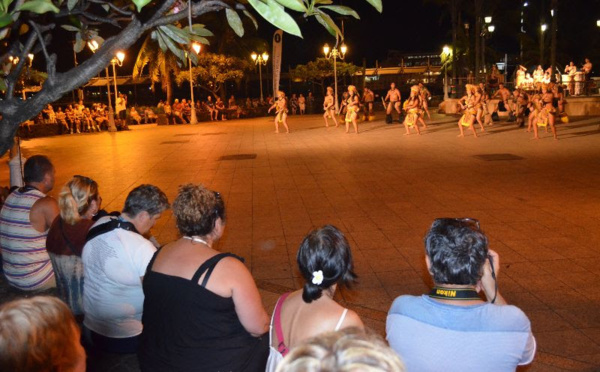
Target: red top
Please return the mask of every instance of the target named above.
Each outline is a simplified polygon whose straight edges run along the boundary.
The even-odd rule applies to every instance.
[[[90,228],[94,223],[94,221],[90,219],[83,219],[74,225],[71,225],[65,222],[59,214],[54,220],[48,232],[46,244],[47,251],[59,255],[76,255],[81,257],[82,251],[86,241],[86,236]]]

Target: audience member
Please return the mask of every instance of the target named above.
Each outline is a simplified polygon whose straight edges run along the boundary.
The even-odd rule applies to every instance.
[[[16,289],[24,291],[32,291],[45,290],[55,287],[55,279],[50,260],[46,248],[46,240],[48,229],[59,212],[57,201],[46,194],[54,188],[55,168],[46,156],[36,155],[31,157],[25,162],[24,171],[24,178],[25,186],[15,190],[8,196],[0,212],[0,247],[2,252],[4,273],[9,284]]]
[[[140,125],[142,120],[140,113],[137,110],[135,106],[130,107],[129,116],[132,122],[135,122],[135,124]]]
[[[427,295],[419,296],[402,295],[394,301],[387,317],[387,337],[391,347],[402,357],[409,371],[439,371],[442,365],[445,372],[464,371],[515,371],[518,365],[529,364],[533,359],[536,347],[529,320],[521,310],[514,306],[508,305],[498,290],[496,281],[500,266],[498,254],[489,249],[486,235],[480,230],[478,221],[470,219],[459,219],[444,218],[435,220],[425,238],[426,254],[426,263],[436,287]],[[480,290],[484,292],[487,302],[478,297]]]
[[[353,262],[349,244],[343,233],[334,226],[329,225],[313,231],[303,239],[297,254],[297,262],[301,273],[306,281],[303,289],[282,295],[276,304],[271,322],[269,368],[273,368],[289,351],[307,339],[329,331],[335,331],[349,327],[355,327],[364,328],[363,323],[355,312],[344,308],[333,299],[338,284],[350,284],[355,280],[356,276],[353,271]]]
[[[28,299],[20,299],[4,304],[0,309],[0,370],[8,372],[86,372],[86,353],[80,343],[80,332],[73,316],[66,305],[56,298],[48,296],[36,296]]]
[[[228,253],[220,253],[211,247],[222,237],[225,226],[225,205],[218,193],[196,185],[188,184],[181,187],[178,195],[173,203],[173,212],[176,224],[182,238],[167,245],[157,252],[148,266],[143,285],[145,298],[143,317],[143,330],[140,342],[139,358],[142,371],[264,371],[268,352],[266,332],[268,328],[268,316],[263,307],[259,292],[249,271],[238,256]]]
[[[221,120],[223,121],[227,120],[226,115],[226,111],[224,103],[219,96],[217,99],[214,107],[216,112],[215,116],[215,120],[217,120],[219,113],[221,114]]]
[[[59,296],[69,307],[75,316],[83,316],[82,296],[83,292],[83,268],[81,256],[88,231],[94,223],[92,219],[100,209],[102,200],[99,195],[97,182],[87,177],[81,176],[74,176],[61,190],[58,201],[61,214],[55,219],[50,228],[47,239],[47,248],[53,267]]]
[[[154,185],[141,185],[132,190],[127,197],[122,213],[118,218],[108,216],[99,219],[88,233],[82,255],[84,278],[83,306],[85,315],[84,326],[91,331],[91,338],[94,346],[108,352],[133,353],[137,351],[138,340],[142,330],[141,320],[144,297],[142,289],[142,280],[149,262],[156,250],[153,244],[144,237],[169,206],[166,195]]]
[[[328,332],[307,340],[292,350],[283,360],[277,368],[277,372],[333,372],[356,371],[381,372],[404,372],[405,368],[399,357],[385,342],[380,336],[372,333],[367,334],[361,329],[354,327],[335,332]]]

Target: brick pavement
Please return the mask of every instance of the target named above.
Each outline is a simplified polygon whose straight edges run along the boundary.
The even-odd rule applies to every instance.
[[[289,118],[292,133],[275,135],[272,121],[265,118],[169,127],[142,126],[125,133],[78,135],[29,140],[23,143],[25,155],[48,154],[57,166],[57,189],[74,174],[82,174],[97,180],[107,210],[120,209],[128,192],[139,183],[153,183],[163,189],[172,201],[180,184],[199,181],[223,194],[228,210],[228,226],[218,248],[244,256],[261,290],[266,307],[271,310],[279,294],[301,286],[294,255],[302,238],[312,227],[330,223],[342,228],[351,243],[360,282],[352,291],[340,290],[338,299],[358,312],[368,326],[383,334],[386,312],[396,295],[424,293],[431,284],[424,262],[422,237],[435,217],[467,216],[479,219],[501,259],[500,289],[509,302],[522,308],[530,317],[538,343],[537,357],[528,371],[600,371],[600,292],[593,286],[600,281],[600,149],[600,118],[580,118],[558,128],[559,142],[544,133],[542,141],[529,141],[530,135],[505,122],[490,128],[479,138],[457,138],[455,119],[434,115],[434,121],[423,135],[402,136],[403,128],[378,121],[359,125],[360,135],[345,134],[342,128],[324,128],[320,117]],[[178,237],[170,212],[155,226],[154,233],[163,244]],[[7,184],[8,170],[0,170],[0,184]],[[235,160],[220,157],[243,154],[246,158]],[[131,365],[121,370],[135,370]]]

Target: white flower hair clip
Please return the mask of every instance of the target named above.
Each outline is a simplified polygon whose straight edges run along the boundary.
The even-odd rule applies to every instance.
[[[318,285],[322,284],[323,280],[324,279],[322,270],[318,270],[313,272],[312,284],[317,285]]]

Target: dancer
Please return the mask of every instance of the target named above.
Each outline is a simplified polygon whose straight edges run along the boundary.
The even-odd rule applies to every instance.
[[[527,68],[521,65],[520,64],[516,72],[516,78],[515,85],[516,87],[520,87],[522,86],[524,81]]]
[[[472,131],[475,137],[477,138],[477,134],[473,124],[475,120],[477,112],[477,109],[474,108],[474,100],[475,86],[470,84],[466,84],[466,90],[467,96],[463,97],[459,102],[464,112],[458,123],[458,126],[460,130],[460,134],[459,137],[464,137],[464,131],[463,127],[469,127]]]
[[[327,86],[327,92],[324,101],[323,105],[324,113],[323,117],[325,121],[326,127],[329,127],[328,118],[331,118],[334,122],[336,127],[340,127],[336,117],[335,109],[335,105],[333,93],[333,88]]]
[[[526,132],[531,132],[534,125],[537,125],[536,121],[538,113],[541,111],[541,95],[539,92],[535,92],[531,97],[528,104],[529,113],[528,120],[528,127]]]
[[[493,99],[500,95],[500,100],[495,109],[494,112],[502,111],[506,111],[510,114],[512,112],[512,108],[510,102],[511,94],[509,90],[505,87],[503,83],[499,83],[499,90],[495,92],[491,99]]]
[[[550,125],[553,135],[554,139],[558,140],[557,134],[555,126],[555,120],[556,110],[553,106],[553,100],[554,96],[552,92],[547,85],[543,85],[542,90],[541,101],[542,107],[540,111],[536,117],[536,125],[533,126],[534,130],[534,139],[539,139],[538,132],[538,126],[541,126],[547,128],[548,124]]]
[[[431,118],[430,114],[428,110],[428,102],[431,98],[431,94],[429,90],[425,87],[423,83],[419,82],[418,87],[420,89],[419,93],[421,98],[422,106],[424,112],[427,113],[428,119],[431,120]]]
[[[365,107],[364,117],[364,121],[370,121],[374,120],[374,116],[373,111],[375,95],[374,94],[369,88],[365,87],[364,89],[363,96],[363,103]]]
[[[481,95],[482,114],[483,118],[483,124],[486,125],[493,126],[493,121],[491,113],[489,111],[489,106],[488,108],[489,100],[489,95],[486,89],[485,88],[485,84],[480,82],[479,87],[479,91]]]
[[[476,119],[480,127],[482,132],[486,131],[485,130],[483,125],[481,119],[483,112],[482,97],[482,93],[476,84],[471,86],[472,92],[473,107],[476,111]]]
[[[300,115],[304,115],[306,111],[306,98],[302,95],[304,94],[299,94],[298,100],[299,112]]]
[[[270,113],[272,109],[276,108],[275,127],[275,133],[279,133],[279,124],[282,123],[286,129],[286,133],[289,133],[289,128],[287,122],[287,115],[288,111],[287,104],[287,100],[284,91],[277,91],[278,98],[276,102],[269,108],[268,113]]]
[[[404,110],[406,114],[403,124],[407,132],[403,135],[409,135],[411,126],[415,128],[418,135],[421,135],[417,121],[422,119],[421,117],[423,113],[422,107],[422,99],[420,87],[415,85],[411,87],[410,97],[404,102]]]
[[[401,95],[400,91],[396,88],[396,84],[391,82],[390,89],[384,99],[384,102],[388,102],[386,110],[386,123],[391,124],[393,121],[392,114],[393,108],[397,111],[400,121],[401,111]]]
[[[346,128],[346,133],[349,133],[349,125],[351,121],[352,123],[356,134],[358,134],[357,119],[358,113],[360,109],[360,104],[358,92],[354,85],[350,85],[348,88],[347,111],[345,120]]]
[[[529,113],[528,105],[529,97],[526,92],[521,89],[522,88],[517,88],[516,93],[516,121],[519,128],[524,126],[525,117],[528,117]]]

